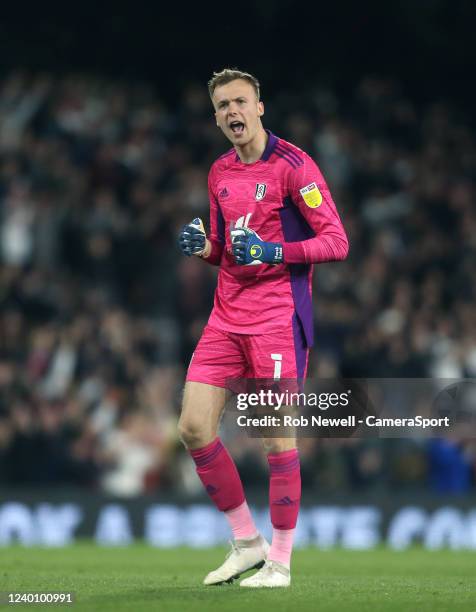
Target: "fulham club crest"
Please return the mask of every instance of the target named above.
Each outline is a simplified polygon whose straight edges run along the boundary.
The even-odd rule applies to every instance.
[[[266,184],[258,183],[256,184],[255,199],[255,200],[259,201],[263,199],[265,195],[266,191]]]

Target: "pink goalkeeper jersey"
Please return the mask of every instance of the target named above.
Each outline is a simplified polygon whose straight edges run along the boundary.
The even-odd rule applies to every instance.
[[[252,164],[243,164],[233,148],[215,161],[209,173],[210,223],[212,251],[207,261],[220,266],[213,308],[209,321],[211,327],[242,334],[265,334],[289,327],[290,322],[302,325],[308,347],[313,344],[312,264],[345,259],[348,251],[348,241],[328,188],[315,162],[302,150],[268,132],[268,142],[262,157]],[[231,252],[230,227],[231,223],[252,228],[263,240],[283,243],[284,264],[237,266]]]

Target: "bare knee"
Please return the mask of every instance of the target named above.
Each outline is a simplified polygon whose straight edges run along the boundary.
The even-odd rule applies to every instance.
[[[224,389],[201,383],[193,382],[187,382],[185,386],[181,416],[178,425],[178,430],[181,440],[188,449],[196,449],[204,447],[214,440],[217,434],[220,418],[224,408],[226,393]]]
[[[180,418],[178,425],[178,432],[181,439],[186,448],[191,449],[201,448],[212,442],[216,435],[216,431],[210,431],[209,427],[204,426],[204,424],[195,419],[187,418]]]

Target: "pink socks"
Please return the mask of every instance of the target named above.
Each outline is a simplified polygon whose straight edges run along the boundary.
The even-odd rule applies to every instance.
[[[253,539],[258,536],[258,533],[248,505],[246,501],[236,509],[225,512],[226,517],[229,523],[233,533],[234,539]]]
[[[272,544],[268,554],[268,559],[279,562],[289,568],[293,545],[294,529],[286,530],[281,530],[273,528]]]
[[[224,512],[232,530],[235,539],[250,539],[256,537],[258,533],[245,498],[242,484],[234,462],[218,437],[212,442],[203,448],[189,451],[196,465],[197,473],[211,498],[218,509]],[[273,527],[273,536],[268,558],[289,567],[292,549],[294,532],[298,516],[301,493],[300,463],[297,448],[279,453],[272,453],[268,455],[270,474],[269,498],[271,519]]]
[[[224,512],[232,530],[235,539],[244,539],[256,537],[258,534],[244,495],[243,486],[234,462],[218,437],[212,442],[203,448],[189,451],[196,465],[196,470],[206,490],[218,509]]]
[[[273,535],[271,547],[267,558],[279,562],[289,567],[292,549],[293,537],[298,515],[301,495],[300,463],[297,448],[279,453],[272,453],[268,455],[268,460],[270,472],[270,481],[269,496],[271,519],[273,527]]]

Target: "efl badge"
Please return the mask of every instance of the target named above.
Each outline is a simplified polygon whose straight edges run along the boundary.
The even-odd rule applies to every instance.
[[[256,186],[255,196],[255,200],[259,201],[263,199],[265,195],[266,191],[266,184],[262,184],[258,183]]]
[[[320,206],[322,202],[322,195],[318,188],[316,183],[314,182],[300,189],[300,193],[302,196],[307,206],[311,208],[316,208]]]
[[[250,255],[255,259],[259,258],[262,254],[262,250],[261,246],[257,245],[253,245],[250,250]]]

